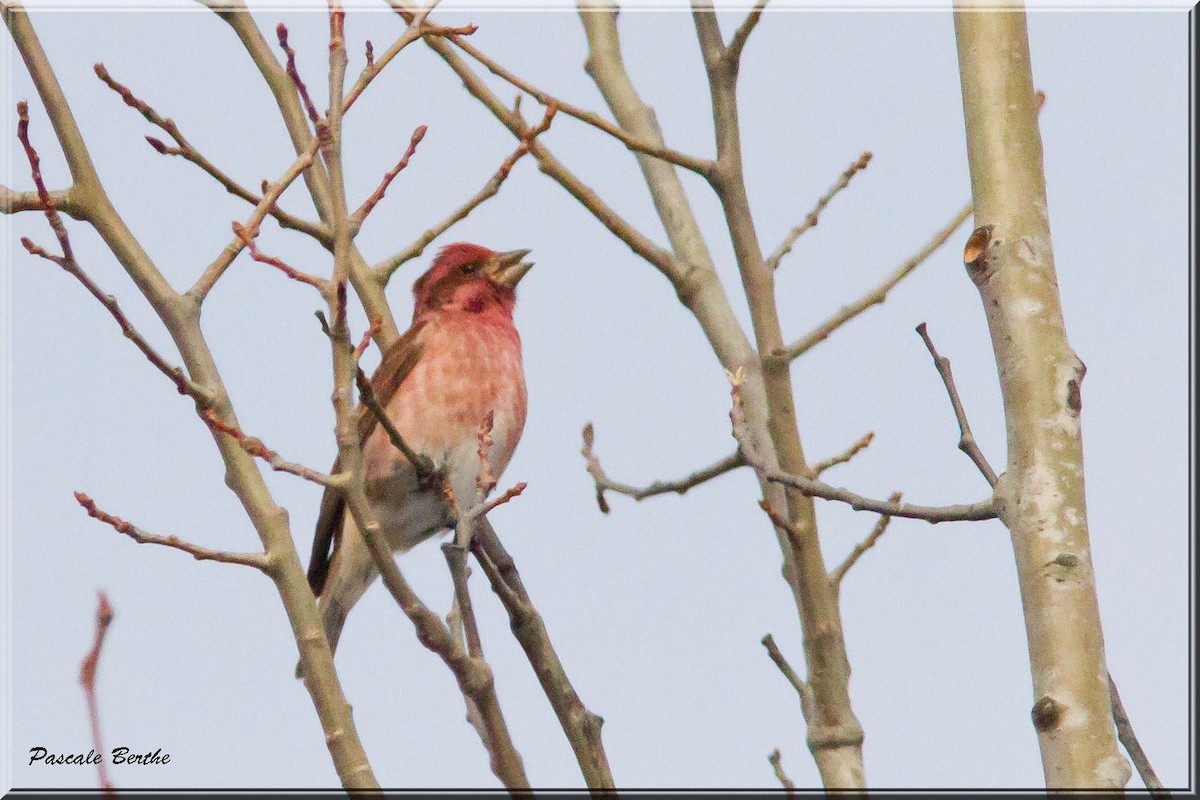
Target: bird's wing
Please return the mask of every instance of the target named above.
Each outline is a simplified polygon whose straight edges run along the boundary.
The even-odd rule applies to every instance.
[[[326,486],[321,502],[307,575],[310,586],[315,595],[320,595],[326,582],[333,555],[342,531],[345,511],[345,501],[342,492]],[[423,349],[418,340],[423,324],[419,322],[408,329],[387,351],[371,379],[372,391],[382,407],[386,408],[404,380],[419,361]],[[361,404],[356,411],[360,447],[364,444],[377,424],[375,414]],[[331,474],[339,473],[341,466],[339,457],[334,463]]]

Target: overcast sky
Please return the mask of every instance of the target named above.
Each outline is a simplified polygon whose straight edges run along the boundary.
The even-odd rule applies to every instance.
[[[524,438],[502,482],[528,481],[528,492],[493,515],[584,703],[605,718],[604,741],[619,786],[777,786],[766,757],[775,746],[798,786],[819,786],[795,695],[758,643],[768,631],[802,670],[800,627],[752,474],[742,470],[686,494],[638,502],[611,495],[612,514],[600,514],[579,451],[583,423],[596,423],[596,449],[611,477],[636,483],[681,476],[731,452],[726,375],[667,283],[525,159],[494,200],[440,240],[533,249],[537,267],[522,284],[516,318],[524,343],[530,407]],[[107,591],[117,613],[101,663],[99,686],[106,746],[170,753],[168,766],[112,768],[117,786],[334,786],[337,782],[308,693],[291,675],[297,651],[274,587],[259,573],[133,542],[83,514],[72,490],[148,530],[218,548],[253,550],[259,541],[230,491],[207,428],[75,281],[15,243],[24,234],[54,244],[42,217],[11,217],[4,273],[7,347],[10,679],[7,786],[95,786],[94,768],[28,766],[29,748],[86,753],[91,745],[77,667],[91,639],[97,588]],[[1175,13],[1032,13],[1029,22],[1035,82],[1049,97],[1041,119],[1054,249],[1070,342],[1088,368],[1083,410],[1089,522],[1109,666],[1152,762],[1168,786],[1190,785],[1188,74],[1187,15]],[[767,13],[747,45],[740,85],[748,188],[764,250],[770,251],[860,151],[875,157],[782,264],[777,287],[786,338],[795,338],[873,286],[954,215],[970,196],[952,20],[947,5],[928,13]],[[1041,786],[1026,642],[1010,542],[1000,523],[936,525],[898,520],[846,578],[841,597],[854,707],[866,730],[865,767],[871,787]],[[278,176],[293,158],[272,99],[231,30],[211,13],[42,13],[33,18],[113,201],[170,282],[188,287],[249,210],[184,161],[157,155],[141,138],[157,132],[93,77],[97,60],[178,125],[200,150],[248,186]],[[1005,462],[1004,421],[990,341],[977,294],[960,265],[966,227],[887,299],[799,360],[793,371],[800,431],[810,459],[826,458],[873,430],[875,444],[827,478],[866,494],[937,504],[982,500],[988,487],[956,446],[958,432],[941,384],[913,327],[923,320],[954,371],[981,447],[999,469]],[[345,123],[351,202],[366,196],[423,123],[430,132],[358,238],[369,261],[392,254],[480,188],[515,143],[428,49],[406,50],[376,81]],[[244,428],[290,459],[326,470],[335,456],[327,344],[312,317],[316,293],[241,255],[204,305],[204,328]],[[336,662],[376,775],[384,786],[497,786],[449,671],[416,641],[409,623],[377,584],[349,617]],[[620,17],[627,68],[675,148],[706,157],[714,151],[707,87],[689,15],[639,12]],[[460,11],[447,1],[437,19],[480,25],[472,42],[539,86],[588,109],[605,110],[582,66],[587,46],[576,14]],[[485,579],[471,582],[502,705],[535,786],[583,786],[568,745]],[[666,242],[631,154],[602,134],[560,114],[544,142],[655,241]],[[33,135],[52,189],[67,185],[63,159],[23,66],[5,35],[5,185],[31,188],[15,136],[15,101],[30,99]],[[70,225],[80,262],[173,361],[170,340],[119,265],[83,224]],[[273,11],[255,14],[266,34],[282,19],[323,109],[328,21],[320,14]],[[717,201],[697,177],[682,176],[740,320],[749,322]],[[321,490],[273,472],[265,478],[307,554]],[[452,593],[441,552],[427,543],[398,562],[423,599],[444,614]],[[831,566],[871,529],[876,518],[818,500],[821,540]],[[381,51],[403,28],[390,13],[354,13],[348,20],[352,76],[362,65],[362,40]],[[322,249],[267,222],[262,247],[316,273],[330,269]],[[410,285],[432,258],[433,249],[398,272],[388,292],[402,328],[411,313]],[[313,217],[299,185],[284,197],[285,209]],[[742,12],[721,17],[728,37]]]

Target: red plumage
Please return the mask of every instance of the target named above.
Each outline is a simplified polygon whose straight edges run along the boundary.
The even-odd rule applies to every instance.
[[[443,473],[457,497],[470,503],[479,471],[478,430],[490,411],[494,418],[488,467],[498,478],[510,460],[521,435],[527,410],[520,338],[513,322],[516,284],[533,265],[520,261],[529,251],[498,253],[475,244],[457,243],[443,247],[427,272],[414,283],[414,318],[408,331],[389,348],[371,380],[375,395],[406,443]],[[367,491],[391,548],[401,553],[451,525],[453,517],[441,486],[421,487],[414,468],[393,445],[368,408],[357,409]],[[377,575],[371,556],[338,492],[327,488],[323,498],[309,568],[309,581],[319,600],[331,648],[335,649],[346,615]]]

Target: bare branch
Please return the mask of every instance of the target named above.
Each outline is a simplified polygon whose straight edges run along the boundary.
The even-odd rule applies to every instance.
[[[523,138],[521,143],[502,163],[496,172],[479,191],[442,221],[426,231],[415,241],[403,250],[381,262],[372,268],[371,273],[382,285],[386,285],[392,274],[404,263],[420,256],[428,245],[455,224],[465,218],[476,208],[487,200],[496,195],[517,161],[529,152],[529,142],[533,137]],[[544,119],[543,124],[532,130],[540,133],[549,127],[549,119]]]
[[[245,246],[247,241],[257,237],[261,223],[282,194],[298,176],[306,172],[313,163],[319,140],[314,138],[308,150],[301,153],[277,182],[269,185],[245,224],[234,227],[235,238],[205,270],[195,284],[187,293],[198,303],[202,303],[208,293]]]
[[[1109,672],[1108,681],[1113,717],[1119,740],[1126,750],[1151,796],[1157,799],[1171,797],[1170,793],[1164,789],[1138,739],[1121,700],[1115,681]]]
[[[286,461],[276,452],[270,449],[257,437],[248,436],[236,426],[229,425],[219,420],[212,409],[206,409],[199,415],[212,429],[233,437],[245,452],[268,463],[273,470],[292,474],[322,486],[338,488],[344,485],[344,476],[325,474],[299,464]]]
[[[550,640],[543,621],[524,587],[516,566],[488,521],[482,518],[471,541],[471,549],[508,613],[513,634],[525,652],[574,752],[589,789],[613,789],[615,785],[601,738],[602,718],[588,710],[575,690]]]
[[[888,515],[882,515],[867,538],[855,546],[852,551],[842,563],[830,573],[830,580],[835,588],[839,587],[845,575],[866,551],[873,547],[889,526],[892,517]],[[889,497],[889,502],[898,503],[901,498],[901,493],[895,492]]]
[[[609,513],[610,508],[604,496],[605,491],[612,491],[629,496],[638,501],[657,495],[669,493],[685,494],[688,490],[746,464],[740,452],[736,452],[678,481],[658,481],[641,488],[614,481],[608,478],[593,452],[594,432],[592,424],[588,423],[583,430],[583,447],[581,452],[585,459],[587,472],[591,475],[595,483],[597,503],[603,513]]]
[[[802,698],[807,694],[808,689],[806,685],[787,661],[778,648],[772,634],[768,633],[763,638],[761,642],[766,649],[769,655],[780,671]]]
[[[967,419],[965,411],[955,385],[949,359],[939,355],[927,331],[927,324],[922,322],[916,328],[927,348],[941,377],[953,408],[955,416],[960,428],[960,438],[958,446],[975,464],[990,486],[994,487],[997,481],[997,476],[976,442]]]
[[[149,533],[120,518],[108,514],[98,508],[93,500],[85,493],[75,491],[74,495],[77,501],[87,512],[89,516],[107,524],[140,544],[156,544],[180,550],[191,555],[197,560],[204,560],[249,566],[264,572],[268,570],[267,557],[262,553],[238,553],[214,550],[196,545],[173,536],[164,537]]]
[[[262,198],[244,187],[205,157],[187,140],[172,119],[162,117],[147,103],[139,98],[127,87],[114,80],[101,62],[94,65],[94,71],[101,81],[118,94],[126,104],[139,112],[147,121],[163,130],[174,140],[177,146],[172,147],[151,136],[145,136],[148,143],[161,154],[181,157],[195,165],[213,178],[230,193],[254,205],[260,203]],[[276,206],[272,206],[269,213],[284,227],[304,233],[321,242],[326,242],[331,234],[324,225],[307,221],[286,212]]]
[[[869,432],[862,437],[841,453],[816,463],[810,467],[810,471],[813,476],[818,476],[832,467],[849,462],[855,456],[871,444],[875,436],[874,432]]]
[[[494,686],[489,685],[488,692],[481,696],[465,693],[468,709],[468,719],[475,726],[490,757],[492,771],[506,787],[528,786],[521,756],[514,746],[494,691]],[[466,563],[467,550],[452,541],[442,546],[453,581],[456,607],[460,618],[468,657],[485,664],[482,645],[467,584],[469,569]]]
[[[892,289],[942,246],[972,214],[973,206],[969,202],[922,248],[898,267],[879,284],[856,301],[842,308],[810,332],[774,355],[783,360],[793,360],[829,337],[833,332],[871,307],[883,303]]]
[[[94,753],[101,754],[106,752],[103,746],[96,688],[96,672],[108,630],[115,616],[113,609],[104,591],[99,591],[96,615],[94,640],[91,648],[82,661],[80,672],[80,682],[84,692],[88,708]],[[115,797],[116,793],[108,777],[105,760],[102,754],[96,762],[100,787],[105,795]]]
[[[99,178],[70,107],[29,18],[15,0],[7,0],[3,16],[50,119],[89,222],[164,323],[190,374],[212,398],[199,405],[229,411],[228,400],[218,369],[201,331],[198,299],[175,292],[114,207]],[[308,679],[306,684],[325,735],[325,741],[341,781],[346,788],[378,788],[344,697],[303,569],[299,565],[286,513],[274,502],[254,461],[227,437],[214,437],[225,466],[225,481],[245,509],[265,551],[272,554],[271,564],[280,566],[269,573],[285,607]],[[234,13],[231,18],[250,18]]]
[[[253,260],[272,266],[281,271],[291,279],[312,286],[320,291],[326,286],[327,281],[295,269],[280,259],[261,253],[257,247],[254,236],[235,220],[232,224],[232,229],[235,235],[249,251]]]
[[[376,520],[372,516],[358,517],[354,517],[364,532],[364,538],[371,550],[374,561],[389,592],[416,629],[417,637],[426,648],[440,657],[455,677],[460,689],[469,703],[474,703],[485,725],[484,745],[488,748],[497,775],[508,788],[530,788],[520,758],[512,744],[496,695],[492,671],[485,660],[463,651],[444,622],[421,601],[403,576],[384,542]],[[365,510],[366,495],[359,490],[355,493],[348,493],[348,500],[359,513]],[[459,597],[459,608],[463,609],[463,600]]]
[[[373,60],[373,46],[367,41],[368,52],[367,63],[355,84],[347,94],[343,103],[343,112],[349,109],[370,83],[395,56],[410,44],[424,36],[469,36],[477,30],[476,26],[449,27],[426,25],[424,20],[430,9],[426,9],[410,22],[406,30],[377,60]]]
[[[4,185],[0,184],[0,212],[7,215],[30,211],[39,211],[44,209],[41,197],[37,191],[29,191],[21,192],[15,191]],[[85,219],[85,212],[73,198],[71,189],[48,191],[56,209],[76,219]]]
[[[373,338],[379,331],[381,324],[379,320],[371,320],[371,324],[365,332],[354,352],[354,361],[357,363],[368,348]]]
[[[408,148],[396,166],[387,172],[379,185],[372,194],[350,217],[350,223],[352,231],[357,231],[378,202],[383,198],[389,185],[399,173],[404,169],[415,152],[419,143],[423,138],[427,130],[427,126],[421,125],[414,130]]]
[[[320,117],[310,96],[306,86],[299,74],[296,63],[295,52],[288,44],[288,30],[285,24],[281,22],[277,25],[276,30],[279,45],[286,55],[286,72],[293,82],[303,102],[309,118],[315,126],[319,123]]]
[[[17,134],[28,160],[40,207],[43,209],[48,222],[60,244],[63,253],[61,265],[67,268],[65,262],[72,264],[75,263],[68,234],[60,215],[56,209],[53,198],[47,189],[40,171],[40,158],[29,137],[29,120],[27,103],[22,101],[17,104],[18,120]]]
[[[529,152],[538,162],[540,170],[553,179],[582,204],[619,239],[677,284],[686,273],[669,252],[658,246],[602,200],[596,192],[571,172],[538,140],[530,143]],[[501,101],[455,52],[453,46],[440,37],[426,36],[425,43],[438,54],[463,81],[465,88],[483,104],[511,133],[520,138],[529,130],[523,118]],[[415,13],[403,0],[388,0],[389,4],[406,20],[411,20]]]
[[[745,45],[751,33],[758,23],[767,4],[768,0],[758,0],[745,19],[735,32],[727,49],[727,57],[735,63],[739,62]]]
[[[805,495],[846,503],[856,510],[864,510],[901,517],[921,519],[931,523],[950,521],[974,521],[996,518],[993,498],[972,504],[935,507],[914,505],[870,499],[843,488],[832,486],[812,477],[787,473],[769,466],[753,449],[747,437],[741,398],[741,376],[730,375],[732,390],[733,408],[730,414],[734,436],[747,463],[767,480],[797,489]]]
[[[466,551],[453,542],[447,542],[441,546],[453,580],[455,600],[454,608],[464,633],[464,644],[469,655],[474,658],[483,658],[482,645],[467,585],[470,570],[466,562]]]
[[[818,224],[820,215],[835,196],[847,187],[854,176],[867,167],[874,154],[865,150],[856,161],[850,164],[848,168],[842,172],[839,178],[817,202],[801,224],[793,228],[777,248],[766,260],[766,265],[772,270],[777,269],[781,260],[789,253],[796,242],[802,235]]]
[[[427,486],[440,477],[433,463],[428,457],[413,450],[405,441],[374,394],[368,378],[361,368],[357,368],[356,381],[361,403],[372,413],[387,435],[392,445],[398,449],[413,467],[418,479],[419,485]]]
[[[104,292],[76,262],[67,230],[54,204],[54,199],[46,188],[40,170],[40,159],[28,136],[29,118],[27,104],[21,101],[18,105],[18,137],[22,144],[30,164],[32,178],[37,189],[37,195],[50,225],[59,241],[63,256],[53,255],[24,236],[20,241],[28,252],[56,263],[75,278],[109,311],[124,333],[153,365],[174,383],[178,392],[191,397],[204,407],[211,403],[211,398],[204,388],[187,377],[181,367],[171,365],[155,350],[126,317],[114,296]]]
[[[610,122],[594,112],[584,110],[551,95],[515,75],[473,46],[455,35],[448,35],[447,39],[496,75],[533,97],[543,106],[555,106],[564,113],[598,129],[623,143],[629,150],[658,158],[707,177],[713,166],[711,161],[683,154],[670,148],[639,139],[622,128]]]
[[[787,796],[793,796],[795,785],[782,768],[781,759],[781,753],[779,748],[775,748],[767,758],[772,767],[776,777],[787,792]]]

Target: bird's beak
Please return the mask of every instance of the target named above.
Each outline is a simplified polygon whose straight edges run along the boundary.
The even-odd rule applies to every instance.
[[[521,261],[532,251],[526,249],[498,253],[493,266],[488,270],[489,276],[497,285],[507,288],[513,288],[534,265],[530,262]]]

